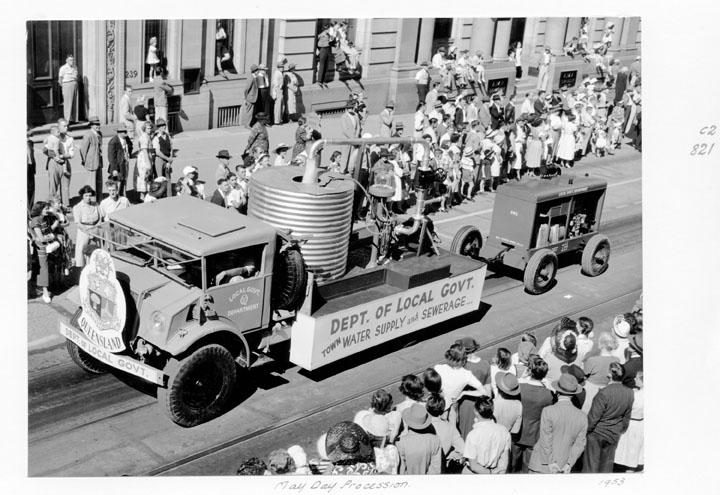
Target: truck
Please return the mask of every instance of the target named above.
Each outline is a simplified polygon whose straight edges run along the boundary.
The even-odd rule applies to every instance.
[[[408,334],[479,309],[486,264],[445,250],[422,238],[414,249],[382,258],[374,248],[371,262],[332,280],[321,280],[303,257],[304,239],[294,232],[189,196],[177,196],[112,212],[109,220],[90,229],[94,247],[80,276],[79,284],[70,296],[79,305],[72,319],[58,323],[71,359],[86,372],[98,374],[115,369],[156,385],[158,401],[172,421],[183,427],[193,427],[223,414],[244,372],[259,361],[271,346],[290,340],[289,361],[310,371]],[[387,240],[373,239],[373,247],[381,244],[416,245],[402,241],[402,237],[429,231],[424,211],[424,195],[420,190],[418,207],[410,224],[397,222],[378,213],[376,222],[393,235]],[[425,145],[424,141],[412,138],[385,139],[389,141]],[[363,140],[342,140],[341,144],[367,145]],[[378,212],[382,212],[382,194],[375,199]],[[314,169],[308,182],[315,183]],[[330,174],[330,179],[345,180]]]
[[[491,269],[507,268],[521,272],[525,289],[528,293],[536,295],[546,292],[554,286],[560,256],[570,257],[579,255],[582,273],[591,277],[599,276],[608,269],[611,249],[608,237],[600,232],[602,211],[607,188],[606,180],[589,177],[557,176],[553,178],[503,184],[497,188],[488,237],[484,238],[478,228],[472,225],[463,226],[456,234],[451,245],[452,252],[485,261]]]

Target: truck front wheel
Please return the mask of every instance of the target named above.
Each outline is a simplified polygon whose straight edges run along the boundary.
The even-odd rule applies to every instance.
[[[73,342],[69,340],[66,340],[66,348],[71,358],[80,368],[89,373],[94,374],[103,374],[107,372],[107,368],[99,361],[92,357],[87,353],[82,350]]]
[[[607,270],[610,256],[610,244],[607,236],[601,234],[597,234],[591,237],[583,250],[581,259],[582,273],[588,276],[593,277],[597,276],[603,273]]]
[[[164,407],[166,413],[174,423],[184,427],[192,427],[210,420],[222,414],[236,382],[236,363],[228,350],[218,344],[212,344],[200,348],[187,357],[179,361],[172,358],[166,367],[165,372],[168,376],[167,388],[158,388],[158,400]]]
[[[464,256],[470,257],[475,259],[479,259],[479,254],[483,244],[482,236],[480,232],[476,227],[467,225],[461,228],[454,237],[451,246],[451,252]]]

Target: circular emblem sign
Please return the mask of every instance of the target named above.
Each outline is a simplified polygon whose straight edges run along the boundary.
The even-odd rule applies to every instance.
[[[78,326],[90,340],[107,351],[115,353],[123,351],[125,347],[122,337],[122,333],[126,318],[126,304],[124,294],[116,276],[114,262],[109,253],[101,249],[95,249],[92,254],[88,263],[81,273],[79,283],[79,290],[82,307],[82,312],[78,320]]]

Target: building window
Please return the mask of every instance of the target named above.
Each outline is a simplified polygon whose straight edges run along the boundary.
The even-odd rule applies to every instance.
[[[356,19],[348,18],[323,18],[316,21],[316,29],[314,47],[316,53],[318,48],[317,44],[319,35],[323,32],[325,27],[331,26],[332,38],[330,48],[330,52],[324,64],[325,70],[325,76],[321,79],[317,72],[320,66],[320,61],[317,55],[314,58],[314,73],[313,82],[317,82],[322,81],[326,83],[335,79],[335,73],[337,69],[344,68],[352,68],[353,73],[358,73],[358,78],[361,71],[358,52],[354,47],[356,33],[356,28],[357,24]],[[338,34],[337,29],[339,28],[343,33]]]
[[[167,68],[166,50],[167,44],[167,20],[146,20],[144,24],[143,49],[143,82],[149,82],[151,79],[151,70],[153,76],[157,67]],[[151,46],[151,39],[153,42]],[[150,63],[157,61],[156,63]]]
[[[453,22],[453,18],[436,18],[434,22],[431,56],[435,54],[440,47],[449,48],[449,41],[451,37]]]
[[[201,76],[201,72],[200,68],[187,68],[182,70],[184,93],[186,95],[191,94],[195,94],[199,93],[200,87]]]
[[[234,53],[233,46],[235,22],[233,19],[218,19],[216,24],[215,35],[216,42],[215,49],[215,75],[219,75],[225,71],[235,74],[237,73],[233,63]]]

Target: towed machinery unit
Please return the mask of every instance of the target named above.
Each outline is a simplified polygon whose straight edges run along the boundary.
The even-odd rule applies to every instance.
[[[602,210],[607,187],[606,181],[594,178],[561,176],[550,179],[506,183],[497,189],[489,233],[485,242],[479,230],[473,226],[465,226],[458,231],[450,247],[453,252],[486,261],[490,266],[502,265],[523,271],[524,288],[531,294],[543,294],[553,286],[558,266],[558,255],[581,252],[582,273],[592,277],[600,275],[607,269],[610,255],[610,244],[608,238],[599,232]]]

